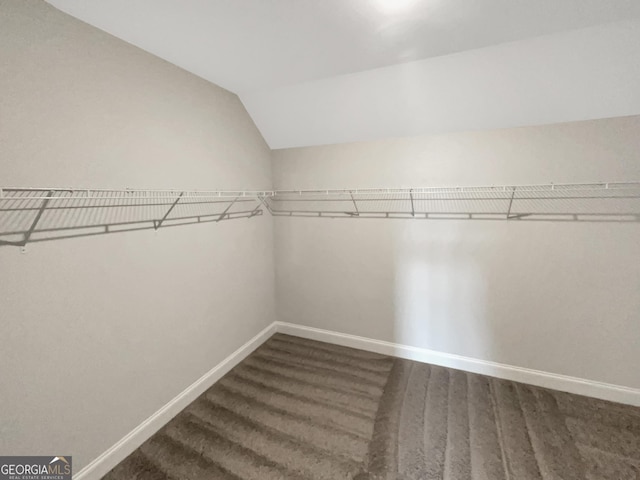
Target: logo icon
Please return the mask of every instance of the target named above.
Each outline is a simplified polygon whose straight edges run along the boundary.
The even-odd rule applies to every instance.
[[[72,456],[0,456],[0,480],[72,480]]]

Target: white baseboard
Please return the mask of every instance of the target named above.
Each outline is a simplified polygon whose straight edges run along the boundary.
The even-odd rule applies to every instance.
[[[99,479],[142,444],[170,420],[274,334],[276,332],[397,357],[437,365],[529,384],[636,406],[640,406],[640,390],[626,387],[488,361],[363,337],[310,327],[282,322],[274,322],[204,375],[97,458],[73,476],[74,480],[95,480]]]
[[[276,325],[274,322],[250,340],[188,387],[181,393],[152,415],[114,445],[73,476],[73,480],[96,480],[102,477],[155,433],[170,420],[239,363],[276,332]]]
[[[291,335],[338,345],[345,346],[402,358],[466,371],[557,390],[636,406],[640,406],[640,389],[632,388],[574,377],[488,361],[452,354],[383,341],[347,334],[282,322],[276,322],[278,332]]]

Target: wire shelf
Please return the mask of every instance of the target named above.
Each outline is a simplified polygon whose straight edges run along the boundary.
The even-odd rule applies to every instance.
[[[28,243],[49,240],[136,230],[153,229],[196,223],[203,223],[260,216],[265,208],[275,216],[297,216],[339,218],[381,218],[438,219],[640,222],[640,182],[607,183],[401,188],[256,191],[214,191],[48,188],[0,188],[0,245],[24,246]]]
[[[277,191],[266,199],[271,213],[277,216],[306,216],[336,218],[394,218],[506,220],[607,221],[640,221],[640,182],[612,183],[527,185],[439,187],[415,188],[317,190],[288,190]]]
[[[141,190],[125,189],[121,190],[57,188],[0,188],[0,245],[24,246],[28,243],[55,239],[88,236],[135,230],[154,229],[196,223],[203,223],[242,218],[249,218],[263,214],[263,198],[273,192],[253,191],[191,191],[169,190]]]

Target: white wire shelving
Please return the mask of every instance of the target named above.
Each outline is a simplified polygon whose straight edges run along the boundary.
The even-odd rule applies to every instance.
[[[278,216],[298,216],[340,218],[405,218],[430,219],[517,220],[578,221],[640,221],[640,182],[610,183],[524,185],[360,189],[324,190],[296,190],[278,191],[266,198],[271,214]]]
[[[27,243],[64,238],[96,235],[135,230],[154,229],[196,223],[203,223],[242,218],[249,218],[263,214],[263,198],[273,192],[253,191],[216,191],[101,189],[53,188],[12,188],[0,188],[0,245],[10,245],[24,247]]]
[[[266,208],[273,216],[340,218],[376,218],[541,221],[640,222],[640,182],[613,182],[605,183],[402,188],[253,191],[215,191],[53,188],[0,188],[0,245],[25,246],[29,243],[55,239],[97,235],[135,230],[153,229],[197,223],[203,223],[260,216]]]

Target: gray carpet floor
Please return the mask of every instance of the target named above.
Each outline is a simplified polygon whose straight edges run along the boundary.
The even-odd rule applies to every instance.
[[[277,334],[230,372],[103,478],[110,480],[205,480],[347,479],[362,480],[394,479],[492,480],[570,480],[587,479],[640,480],[640,409],[522,384],[288,336]]]

